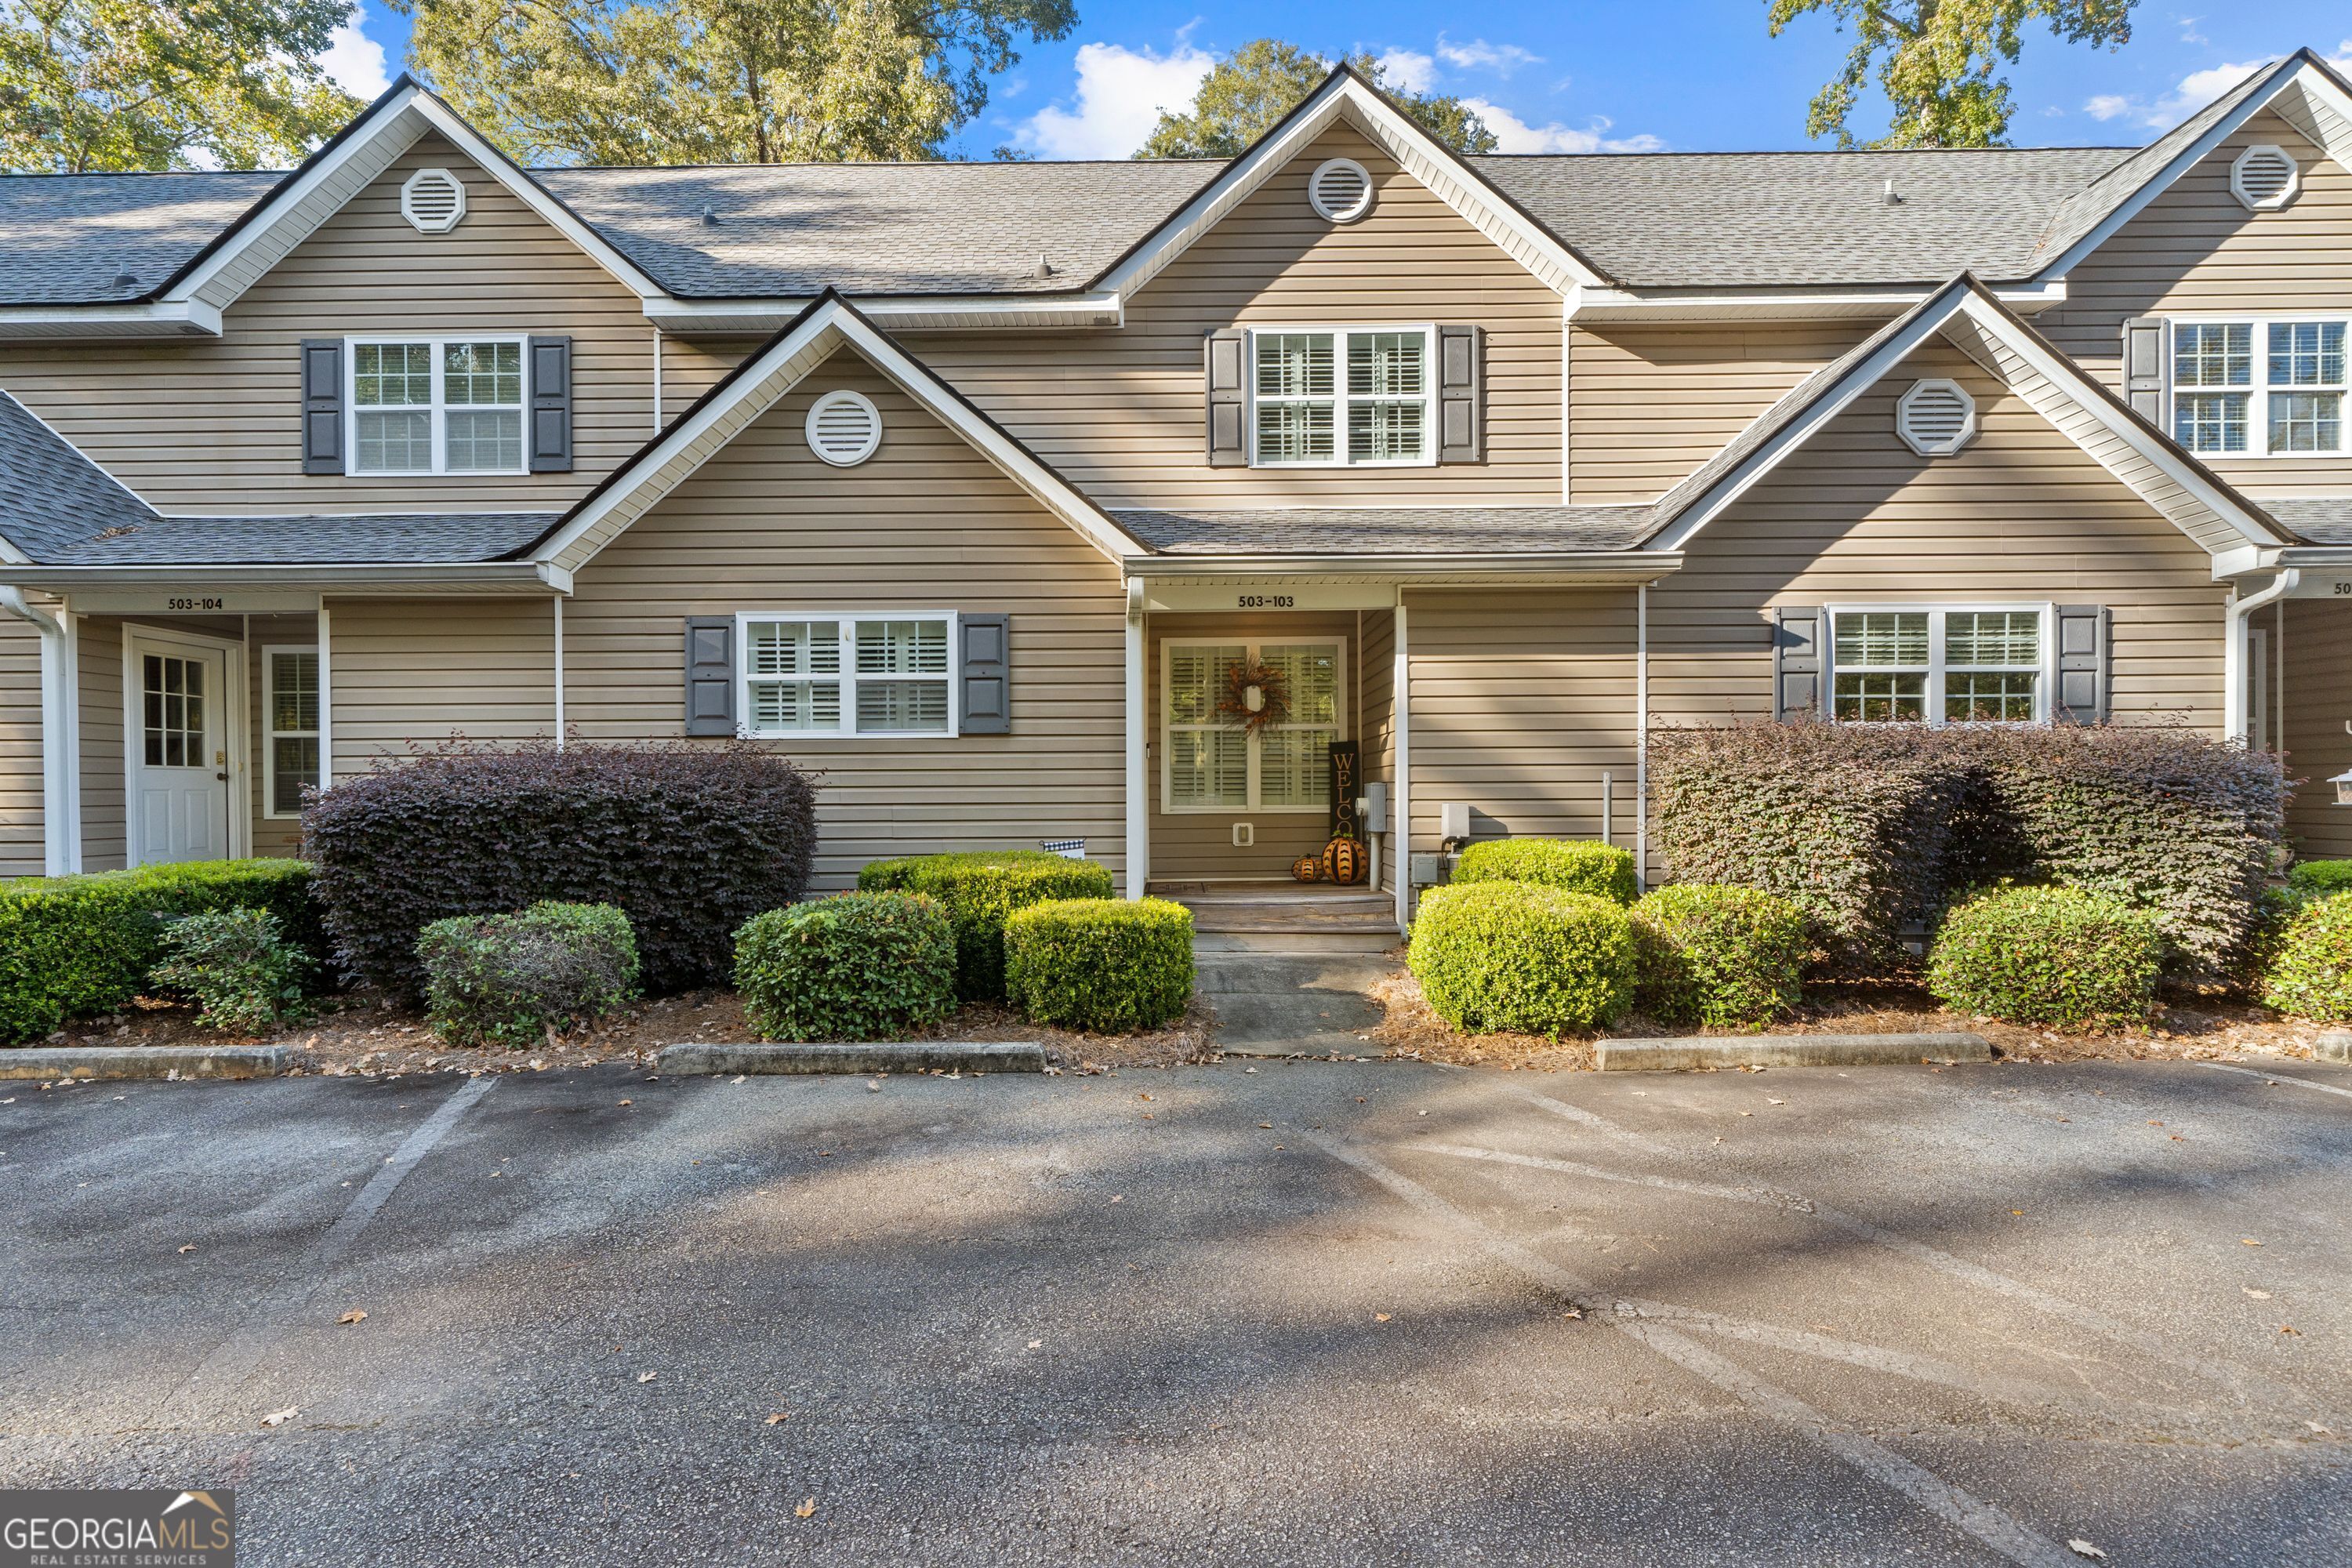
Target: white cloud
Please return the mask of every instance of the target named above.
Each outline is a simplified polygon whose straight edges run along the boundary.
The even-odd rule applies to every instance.
[[[1405,49],[1391,49],[1378,56],[1376,61],[1387,82],[1408,92],[1427,93],[1433,89],[1436,82],[1436,61],[1431,55]]]
[[[1664,150],[1665,143],[1648,132],[1621,138],[1608,135],[1613,122],[1598,116],[1581,130],[1557,121],[1532,127],[1509,110],[1481,98],[1467,98],[1464,101],[1496,136],[1499,153],[1643,153]]]
[[[1519,67],[1540,62],[1541,58],[1517,45],[1491,45],[1482,38],[1465,44],[1451,43],[1441,36],[1437,47],[1437,54],[1448,63],[1461,69],[1486,69],[1506,77]]]
[[[1163,109],[1180,110],[1188,106],[1213,63],[1213,56],[1181,41],[1166,57],[1103,43],[1083,44],[1076,53],[1076,109],[1049,106],[1022,123],[1014,134],[1015,144],[1054,159],[1115,158],[1129,156],[1145,142]]]
[[[2184,76],[2172,92],[2151,102],[2118,93],[2092,96],[2084,105],[2085,112],[2103,122],[2125,118],[2137,125],[2158,130],[2170,129],[2255,72],[2273,63],[2277,58],[2219,65]],[[2339,69],[2352,68],[2352,39],[2345,39],[2328,63]]]
[[[317,59],[326,75],[347,91],[362,100],[373,100],[387,90],[391,80],[384,47],[363,35],[355,16],[336,28],[326,49]]]
[[[2123,95],[2095,95],[2085,102],[2084,109],[2092,117],[2102,121],[2113,120],[2133,111],[2133,100]]]

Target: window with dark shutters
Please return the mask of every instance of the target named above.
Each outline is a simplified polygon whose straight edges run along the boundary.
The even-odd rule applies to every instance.
[[[1010,732],[1009,660],[1009,616],[1003,614],[962,613],[957,622],[961,642],[960,676],[961,711],[960,728],[962,734]]]
[[[1483,458],[1483,329],[1474,325],[1440,325],[1439,330],[1439,462],[1444,463],[1480,462]]]
[[[687,735],[735,735],[738,729],[735,709],[736,678],[734,649],[735,623],[732,617],[688,617],[684,631],[684,726]]]
[[[2126,397],[2135,412],[2161,427],[2164,418],[2164,395],[2166,388],[2166,321],[2160,317],[2130,318],[2123,322],[2122,366]]]
[[[300,346],[302,415],[302,468],[305,473],[339,475],[344,472],[342,396],[343,383],[341,339],[304,340]]]
[[[2059,606],[2056,611],[2057,690],[2053,707],[2053,718],[2081,723],[2101,723],[2108,719],[2110,614],[2102,606]]]
[[[1825,613],[1821,607],[1776,609],[1772,629],[1774,717],[1783,721],[1819,716],[1822,710],[1822,646]]]
[[[1246,333],[1241,329],[1223,329],[1207,332],[1204,342],[1205,457],[1210,466],[1244,466],[1248,465],[1245,386]]]
[[[530,446],[529,468],[533,472],[571,471],[573,467],[572,374],[572,340],[568,337],[533,337],[529,341],[530,373]]]

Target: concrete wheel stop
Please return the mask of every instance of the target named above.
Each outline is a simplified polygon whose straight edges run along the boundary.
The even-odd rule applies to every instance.
[[[907,1042],[722,1044],[696,1042],[667,1046],[656,1056],[656,1068],[663,1075],[773,1074],[865,1074],[939,1071],[985,1072],[1043,1072],[1047,1065],[1043,1046],[1035,1042],[912,1041]]]
[[[247,1079],[282,1076],[295,1064],[296,1050],[286,1045],[195,1045],[192,1046],[37,1047],[0,1049],[0,1079],[81,1080],[173,1079]]]
[[[1872,1035],[1779,1035],[1603,1039],[1595,1045],[1596,1068],[1601,1071],[1673,1071],[1747,1067],[1833,1067],[1987,1061],[1992,1057],[1989,1041],[1972,1033],[1900,1033]]]

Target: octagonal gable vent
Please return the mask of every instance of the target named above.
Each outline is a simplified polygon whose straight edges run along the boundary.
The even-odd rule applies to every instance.
[[[1898,399],[1896,422],[1899,435],[1913,450],[1924,456],[1946,456],[1958,452],[1976,433],[1976,405],[1968,393],[1950,380],[1933,379],[1917,382]]]
[[[412,174],[402,186],[401,207],[404,217],[421,233],[443,234],[457,226],[466,211],[465,185],[446,168],[424,168]]]
[[[870,399],[853,390],[836,390],[818,397],[808,413],[805,428],[811,450],[822,460],[835,467],[853,467],[866,460],[878,447],[882,428],[878,412]]]
[[[2284,206],[2295,195],[2299,182],[2299,168],[2293,156],[2276,145],[2257,145],[2247,148],[2232,163],[2231,183],[2233,195],[2250,210],[2272,210]]]
[[[1310,176],[1308,190],[1310,205],[1320,216],[1335,223],[1351,223],[1367,216],[1372,207],[1373,186],[1370,175],[1361,163],[1350,159],[1335,158],[1319,164]]]

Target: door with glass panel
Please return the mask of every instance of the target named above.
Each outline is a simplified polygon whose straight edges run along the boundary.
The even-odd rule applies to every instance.
[[[132,639],[125,678],[130,686],[127,780],[133,839],[130,852],[135,865],[220,858],[229,855],[230,762],[227,721],[227,656],[225,650],[174,641]]]

